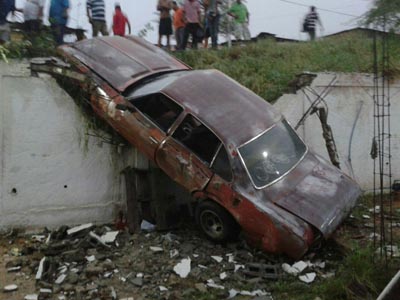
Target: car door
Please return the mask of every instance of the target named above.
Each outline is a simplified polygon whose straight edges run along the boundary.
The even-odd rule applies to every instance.
[[[229,208],[234,205],[234,195],[236,194],[232,188],[233,174],[228,154],[223,144],[221,143],[211,165],[211,169],[213,170],[214,174],[207,186],[206,191],[208,196],[212,198],[227,208]]]
[[[191,114],[187,114],[172,135],[168,136],[157,151],[156,156],[156,161],[159,167],[175,181],[182,185],[188,190],[192,192],[204,189],[207,184],[213,175],[213,171],[209,168],[213,160],[221,143],[217,136],[200,121]]]
[[[125,124],[123,124],[124,137],[137,147],[137,149],[151,159],[154,160],[156,150],[165,138],[169,129],[176,120],[183,110],[179,105],[163,94],[157,93],[130,100],[130,103],[136,108],[129,113],[124,115]]]

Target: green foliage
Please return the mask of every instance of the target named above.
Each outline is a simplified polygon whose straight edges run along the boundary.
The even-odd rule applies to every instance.
[[[48,31],[43,31],[37,35],[25,36],[23,40],[17,41],[12,41],[5,44],[0,48],[0,55],[3,60],[12,59],[19,59],[33,57],[56,56],[56,49],[54,41],[52,35]]]
[[[299,282],[297,278],[292,277],[282,280],[271,286],[275,300],[285,299],[307,300],[319,297],[324,300],[362,300],[375,299],[396,272],[394,266],[390,267],[386,267],[384,263],[380,261],[373,261],[373,250],[368,247],[357,247],[349,254],[339,261],[333,262],[327,267],[336,270],[334,277],[324,279],[320,277],[311,285],[307,285]],[[385,269],[385,272],[380,271]]]
[[[3,46],[0,45],[0,56],[1,60],[6,61],[4,62],[8,62],[7,56],[9,52],[9,50]]]
[[[365,24],[372,24],[377,25],[382,27],[384,26],[388,29],[399,29],[400,25],[400,0],[374,0],[374,6],[367,14],[365,20]]]
[[[218,51],[199,50],[176,53],[176,57],[196,69],[217,69],[225,73],[264,98],[270,103],[280,97],[283,93],[290,92],[289,83],[295,79],[296,75],[304,71],[319,72],[327,71],[340,72],[373,72],[372,40],[355,34],[350,34],[345,37],[330,38],[314,42],[286,43],[279,43],[269,40],[249,44],[245,47],[239,47],[225,48]],[[391,74],[400,74],[400,54],[399,50],[400,42],[397,38],[390,41],[391,52]]]

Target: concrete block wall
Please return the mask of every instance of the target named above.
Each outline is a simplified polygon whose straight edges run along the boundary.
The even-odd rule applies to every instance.
[[[320,94],[325,93],[324,98],[329,108],[328,123],[332,128],[338,151],[342,170],[357,181],[363,189],[368,191],[373,189],[373,161],[370,156],[371,145],[374,132],[373,127],[374,122],[373,115],[373,76],[369,74],[348,74],[320,73],[311,84],[311,89]],[[391,134],[392,174],[394,179],[400,179],[400,123],[397,118],[400,114],[400,81],[393,81],[390,89],[391,101]],[[301,90],[294,94],[286,94],[275,102],[274,106],[279,109],[294,127],[310,105],[317,97],[311,91],[304,90],[308,97]],[[325,158],[329,159],[322,133],[321,124],[318,118],[314,113],[305,121],[304,126],[300,126],[297,131],[307,144],[316,152]]]

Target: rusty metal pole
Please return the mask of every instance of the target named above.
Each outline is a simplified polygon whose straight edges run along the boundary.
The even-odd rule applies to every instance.
[[[319,108],[318,109],[319,113],[318,115],[320,120],[323,133],[323,137],[325,141],[326,147],[331,161],[333,165],[340,169],[340,163],[336,145],[334,139],[332,130],[330,126],[327,122],[327,114],[325,108],[321,107]]]

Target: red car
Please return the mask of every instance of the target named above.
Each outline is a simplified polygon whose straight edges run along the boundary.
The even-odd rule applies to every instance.
[[[196,203],[196,220],[207,236],[216,241],[225,241],[235,237],[241,229],[252,244],[272,253],[284,253],[295,258],[301,257],[319,237],[328,238],[348,215],[360,194],[360,189],[354,181],[328,162],[311,151],[281,114],[263,99],[219,71],[213,70],[194,70],[160,49],[136,37],[119,37],[115,36],[86,40],[59,48],[59,52],[75,71],[84,75],[87,80],[82,86],[90,92],[92,106],[95,112],[104,119],[130,143],[144,154],[170,177],[190,192]]]

